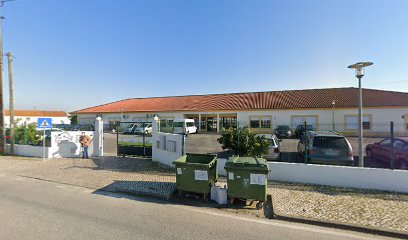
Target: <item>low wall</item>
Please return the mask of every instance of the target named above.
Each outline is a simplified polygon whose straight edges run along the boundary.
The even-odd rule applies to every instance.
[[[82,131],[51,131],[51,147],[45,147],[45,149],[41,146],[22,145],[14,144],[14,155],[20,156],[33,157],[38,157],[42,158],[44,155],[44,149],[45,151],[45,158],[71,158],[80,157],[82,153],[81,145],[79,141]],[[103,123],[98,117],[95,122],[95,131],[85,131],[85,134],[91,137],[92,141],[88,149],[89,156],[103,156],[103,133],[102,129]],[[10,146],[11,145],[7,144],[7,153],[10,153]]]
[[[162,133],[157,132],[153,134],[152,141],[152,160],[174,167],[173,162],[179,158],[183,155],[184,136],[179,134]]]
[[[71,158],[80,157],[81,153],[81,145],[79,141],[82,131],[65,131],[63,132],[51,132],[51,145],[50,152],[51,158]],[[89,156],[93,156],[93,151],[95,142],[93,140],[95,135],[93,131],[85,131],[85,134],[91,137],[92,141],[88,149]]]
[[[18,156],[31,157],[35,157],[42,158],[44,153],[42,152],[44,151],[43,147],[39,146],[23,145],[14,144],[14,154]],[[50,157],[50,147],[46,147],[45,150],[45,157],[48,158]],[[7,153],[10,153],[10,144],[6,144]]]
[[[373,168],[365,168],[341,166],[318,165],[314,164],[293,163],[269,162],[270,173],[268,175],[268,180],[273,181],[281,181],[299,183],[313,184],[355,188],[392,191],[408,193],[408,170],[396,170]],[[218,167],[219,175],[226,176],[226,172],[224,168],[226,159],[218,159]]]

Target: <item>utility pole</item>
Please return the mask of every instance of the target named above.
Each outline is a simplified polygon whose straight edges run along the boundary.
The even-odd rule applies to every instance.
[[[5,131],[4,124],[5,114],[4,114],[3,83],[3,50],[2,29],[2,23],[4,18],[5,17],[1,16],[1,10],[0,12],[0,155],[5,155],[6,153]],[[13,0],[0,0],[0,11],[4,4],[6,2],[15,1]]]
[[[13,56],[9,51],[6,55],[8,58],[8,67],[9,87],[9,106],[10,126],[10,142],[11,146],[10,151],[10,155],[14,155],[14,98],[13,79],[13,69],[12,64],[13,60]]]
[[[4,119],[5,119],[3,95],[3,50],[2,35],[2,22],[4,18],[5,17],[0,16],[0,155],[5,155],[6,153],[5,132],[5,126]],[[3,2],[2,1],[0,7],[4,6],[3,5]]]

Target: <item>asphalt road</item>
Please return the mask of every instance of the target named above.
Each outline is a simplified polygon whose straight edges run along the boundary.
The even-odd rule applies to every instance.
[[[164,202],[101,192],[95,192],[89,189],[9,175],[0,174],[0,239],[149,239],[272,239],[372,239],[376,236],[346,231],[272,220],[259,219],[226,213],[216,210],[172,204]]]

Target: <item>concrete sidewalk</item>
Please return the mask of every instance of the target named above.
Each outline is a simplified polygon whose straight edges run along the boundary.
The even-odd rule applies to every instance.
[[[54,159],[43,161],[41,159],[18,157],[2,157],[0,161],[0,171],[11,173],[15,175],[39,179],[100,190],[104,190],[114,192],[118,192],[169,199],[175,190],[175,173],[173,169],[163,165],[153,162],[149,159],[113,157],[106,157],[90,159]]]

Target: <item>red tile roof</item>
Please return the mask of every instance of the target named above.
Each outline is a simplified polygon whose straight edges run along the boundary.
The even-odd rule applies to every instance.
[[[333,99],[336,101],[336,108],[353,108],[358,106],[358,88],[331,88],[329,89],[318,89],[298,90],[280,91],[258,92],[200,95],[167,97],[137,98],[123,100],[80,110],[74,112],[71,114],[102,113],[111,113],[124,111],[122,112],[154,112],[177,111],[203,111],[226,110],[278,109],[297,109],[320,108],[331,108]],[[368,89],[363,89],[363,107],[408,107],[408,93]]]
[[[14,110],[14,116],[17,117],[21,116],[28,117],[66,117],[68,116],[66,112],[62,111],[50,111],[32,110]],[[9,110],[5,110],[5,115],[8,116],[10,115]]]

